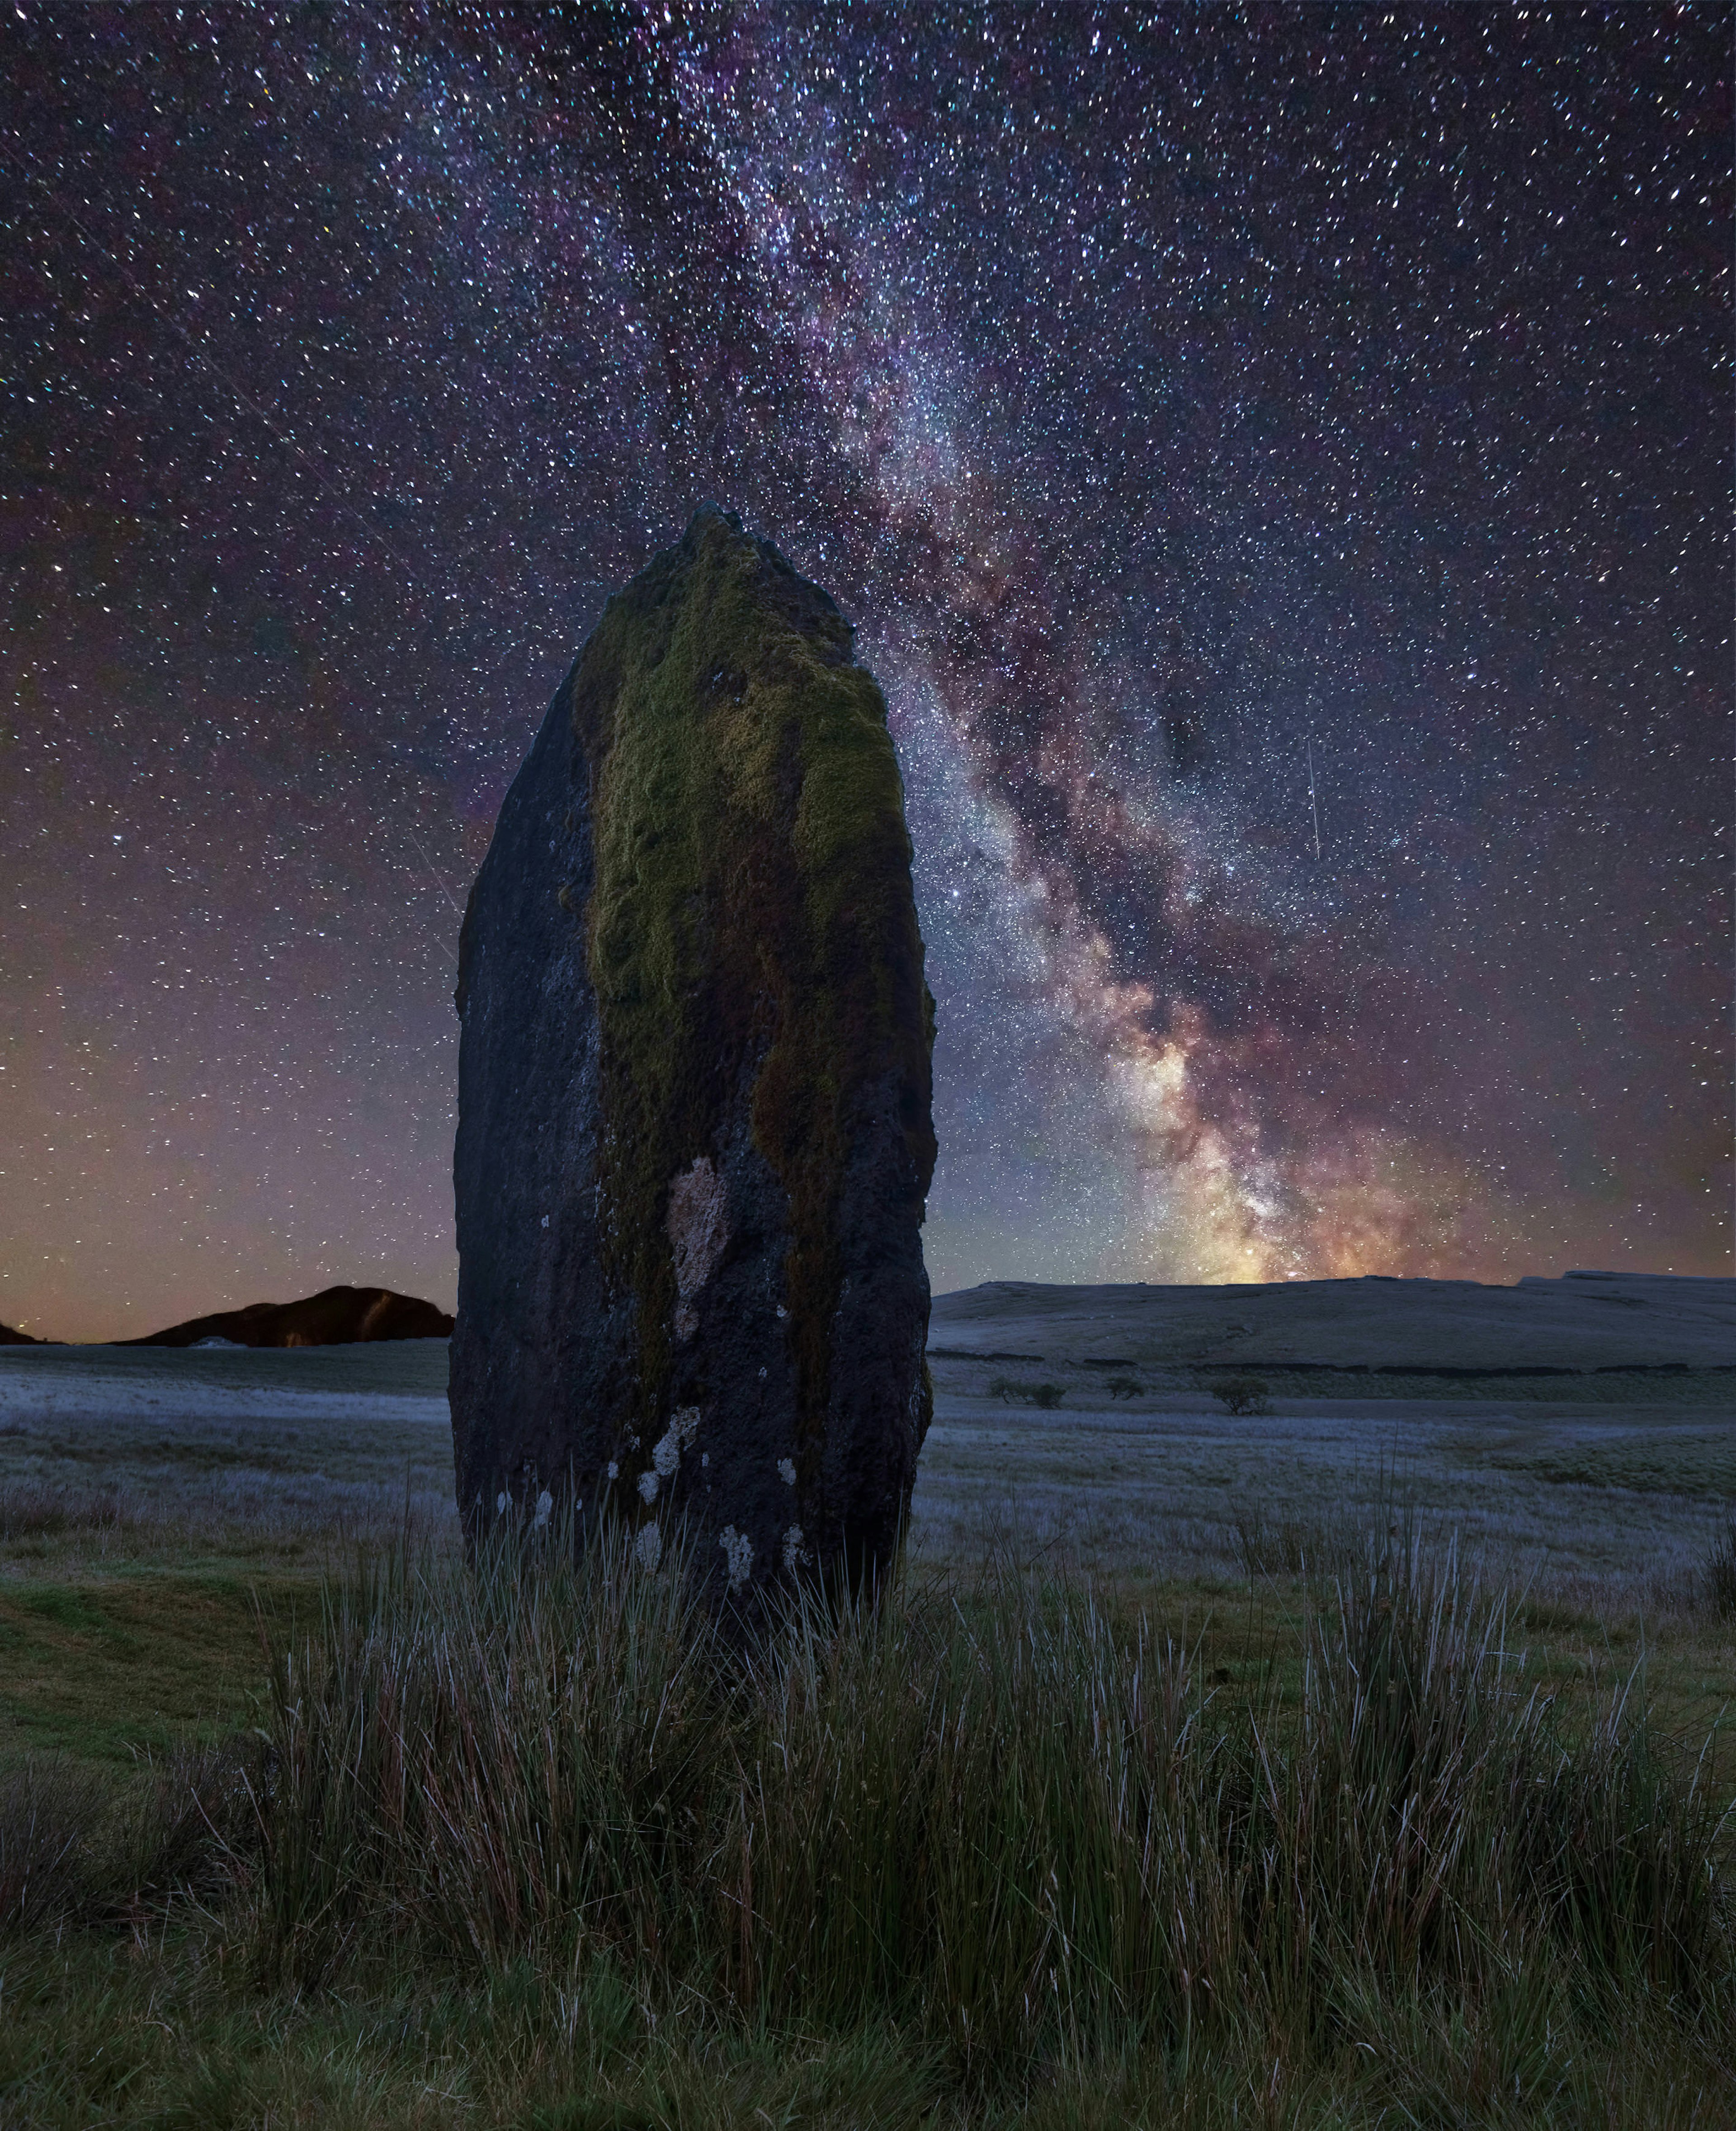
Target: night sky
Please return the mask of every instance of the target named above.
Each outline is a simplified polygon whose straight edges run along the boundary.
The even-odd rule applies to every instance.
[[[838,597],[886,694],[903,767],[939,1029],[928,1262],[937,1290],[992,1277],[1167,1279],[1732,1269],[1730,13],[1721,6],[1053,8],[13,6],[0,34],[0,1320],[80,1338],[351,1280],[451,1300],[457,928],[502,794],[602,601],[710,499],[735,510]]]

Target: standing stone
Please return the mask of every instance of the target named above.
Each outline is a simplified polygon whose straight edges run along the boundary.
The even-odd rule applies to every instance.
[[[852,658],[852,631],[830,599],[730,516],[708,508],[610,604],[556,698],[506,800],[464,919],[457,1000],[461,1027],[455,1185],[461,1282],[450,1379],[459,1506],[473,1536],[504,1516],[545,1517],[567,1494],[586,1523],[614,1512],[638,1527],[640,1559],[653,1562],[678,1517],[713,1589],[747,1598],[804,1573],[858,1584],[893,1554],[932,1405],[924,1356],[930,1298],[919,1237],[936,1150],[930,1113],[933,1008],[925,982],[899,773],[878,685]]]

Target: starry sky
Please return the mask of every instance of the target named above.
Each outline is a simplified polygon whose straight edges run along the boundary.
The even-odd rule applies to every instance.
[[[937,1290],[995,1277],[1220,1281],[1383,1273],[1505,1279],[1579,1266],[1732,1270],[1731,32],[1725,7],[1102,6],[6,5],[0,39],[0,1320],[63,1338],[119,1337],[200,1311],[355,1281],[451,1300],[457,929],[502,794],[600,605],[708,499],[734,510],[837,597],[886,692],[904,773],[939,1029],[928,1262]]]

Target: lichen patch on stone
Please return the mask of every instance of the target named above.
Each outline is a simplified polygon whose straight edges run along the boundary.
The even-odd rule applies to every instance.
[[[671,1181],[666,1227],[673,1253],[677,1291],[674,1329],[678,1341],[690,1341],[698,1329],[696,1300],[715,1271],[728,1240],[726,1188],[708,1156],[701,1155],[686,1171]]]
[[[732,1593],[744,1587],[752,1573],[753,1549],[750,1539],[732,1525],[724,1526],[719,1542],[725,1554],[729,1587]]]

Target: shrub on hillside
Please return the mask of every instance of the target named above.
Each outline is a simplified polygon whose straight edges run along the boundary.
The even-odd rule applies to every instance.
[[[1053,1409],[1061,1405],[1064,1394],[1063,1388],[1051,1382],[1034,1383],[1028,1381],[998,1377],[992,1379],[988,1386],[988,1395],[998,1397],[1006,1404],[1016,1399],[1046,1409]]]
[[[1269,1415],[1271,1410],[1267,1382],[1253,1375],[1237,1375],[1222,1378],[1212,1386],[1213,1395],[1231,1415],[1239,1416]]]

